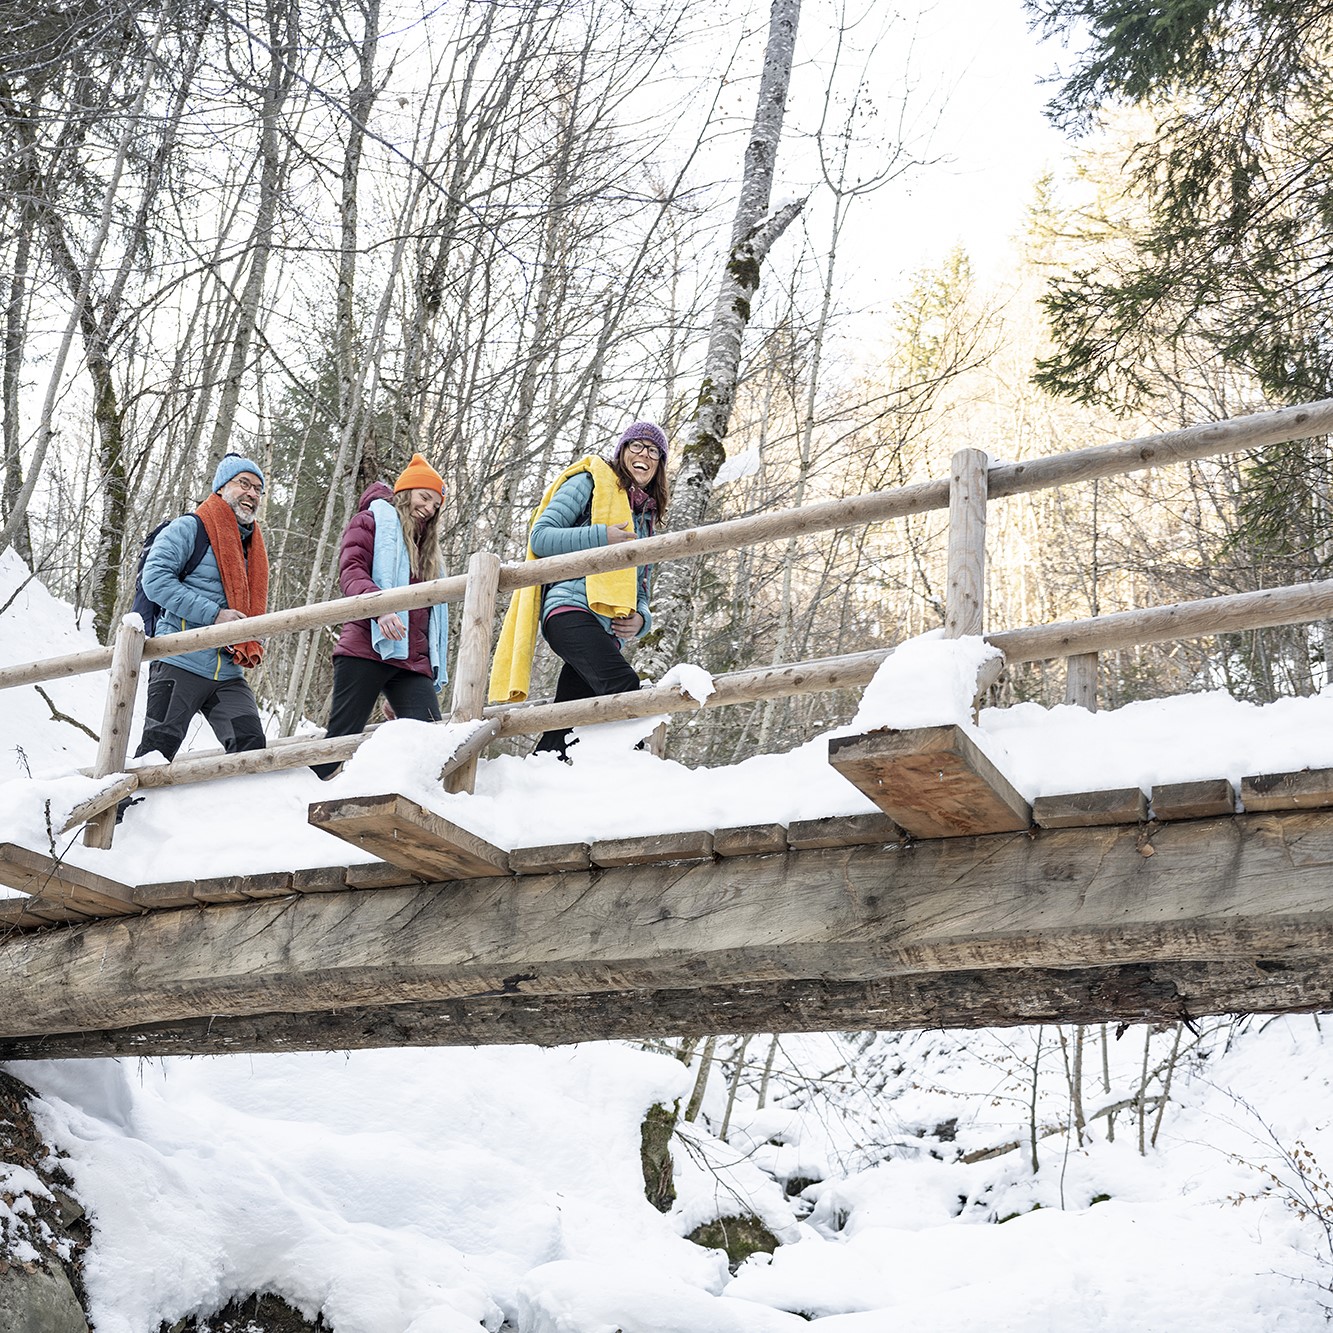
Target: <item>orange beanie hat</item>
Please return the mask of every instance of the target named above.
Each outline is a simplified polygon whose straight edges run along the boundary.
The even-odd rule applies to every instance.
[[[422,453],[415,453],[408,465],[396,480],[393,488],[395,493],[406,490],[419,488],[432,490],[440,494],[443,499],[444,485],[442,477],[426,460]]]

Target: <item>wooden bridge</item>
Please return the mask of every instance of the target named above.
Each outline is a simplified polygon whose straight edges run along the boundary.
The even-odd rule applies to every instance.
[[[971,1026],[1053,1021],[1178,1020],[1219,1013],[1333,1008],[1333,771],[1253,775],[1236,792],[1224,781],[1068,794],[1027,804],[957,725],[835,738],[828,763],[869,797],[881,813],[780,825],[694,830],[646,838],[503,851],[394,792],[312,804],[310,822],[376,856],[374,863],[179,883],[128,885],[11,843],[0,845],[0,880],[24,896],[0,902],[0,1058],[341,1048],[377,1045],[564,1041],[657,1034]],[[620,564],[643,563],[948,505],[951,517],[949,635],[978,633],[986,497],[1328,432],[1332,402],[1026,463],[992,467],[973,450],[957,455],[952,479],[520,566],[474,555],[468,576],[413,588],[414,601],[465,600],[452,718],[475,724],[441,781],[466,788],[478,753],[494,736],[699,707],[678,691],[659,689],[572,704],[483,708],[496,591]],[[222,626],[145,642],[126,626],[113,650],[0,669],[0,687],[112,666],[98,765],[99,795],[71,816],[95,846],[109,839],[108,807],[128,789],[344,758],[362,738],[279,744],[260,754],[195,758],[125,772],[129,709],[141,660],[216,641]],[[1012,661],[1069,658],[1071,699],[1095,706],[1095,653],[1113,647],[1333,616],[1333,581],[985,636]],[[708,706],[866,682],[888,650],[722,676]],[[376,613],[385,593],[254,619],[256,635]]]

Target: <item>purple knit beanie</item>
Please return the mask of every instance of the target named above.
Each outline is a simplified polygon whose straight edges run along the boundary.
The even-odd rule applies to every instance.
[[[668,447],[668,439],[663,429],[653,422],[642,420],[633,423],[625,429],[619,438],[612,455],[612,462],[619,460],[623,447],[631,441],[649,441],[657,446],[662,460],[666,459]]]

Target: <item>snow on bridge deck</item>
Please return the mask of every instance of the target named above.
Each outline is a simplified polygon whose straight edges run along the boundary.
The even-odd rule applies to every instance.
[[[380,856],[378,863],[130,887],[10,845],[0,850],[0,880],[30,895],[8,908],[13,932],[0,949],[0,1057],[333,1048],[378,1045],[564,1041],[691,1032],[976,1026],[1039,1021],[1186,1019],[1210,1013],[1314,1010],[1333,1007],[1333,769],[1250,777],[1236,794],[1225,779],[1139,789],[1076,793],[1025,802],[955,726],[834,738],[829,761],[882,807],[878,814],[505,851],[396,793],[312,804],[310,822]]]

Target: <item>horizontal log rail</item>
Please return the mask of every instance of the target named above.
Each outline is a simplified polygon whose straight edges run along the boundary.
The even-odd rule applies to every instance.
[[[1300,623],[1333,616],[1333,579],[1277,589],[1212,598],[1047,625],[999,631],[985,636],[1010,665],[1137,647],[1153,643]],[[701,702],[675,686],[649,685],[639,691],[558,703],[548,701],[488,706],[482,716],[497,721],[499,738],[539,734],[544,731],[691,712],[791,696],[864,687],[893,650],[882,648],[769,667],[732,672],[713,677],[714,692]],[[134,770],[139,788],[156,788],[253,773],[272,772],[349,759],[375,727],[360,734],[329,739],[314,737],[283,738],[265,750],[232,755],[216,750]]]
[[[709,554],[949,508],[950,480],[936,479],[903,487],[736,519],[562,556],[501,565],[497,587],[502,592],[618,569]],[[988,495],[996,499],[1333,432],[1333,399],[1020,462],[993,464],[988,471]],[[323,627],[392,610],[407,610],[463,599],[467,578],[457,575],[397,590],[312,604],[247,619],[244,630],[250,638]],[[112,660],[110,647],[0,668],[0,689],[106,669]],[[142,653],[145,662],[183,652],[225,646],[236,639],[234,622],[149,638]]]
[[[949,478],[753,516],[547,559],[501,564],[494,555],[473,556],[469,573],[397,589],[273,612],[244,621],[245,638],[302,631],[384,613],[460,601],[473,642],[456,664],[452,717],[492,719],[494,735],[510,737],[611,721],[649,717],[865,685],[891,650],[885,649],[730,673],[716,678],[709,699],[699,702],[676,687],[650,686],[635,693],[562,703],[545,702],[482,708],[489,655],[489,631],[496,594],[612,570],[697,556],[944,509],[951,511],[950,588],[972,601],[950,611],[944,633],[953,638],[981,628],[986,506],[989,500],[1333,432],[1333,399],[1017,463],[992,464],[980,450],[960,450]],[[1094,706],[1096,653],[1152,643],[1333,617],[1332,580],[986,635],[1010,663],[1076,657],[1086,678],[1075,692],[1083,703]],[[94,774],[109,778],[125,768],[129,711],[140,662],[233,643],[239,635],[236,621],[148,639],[122,629],[117,650],[106,648],[0,668],[0,689],[110,668],[124,698],[109,704],[104,730],[116,743],[102,746]],[[135,790],[349,759],[365,738],[365,734],[331,739],[291,738],[268,750],[239,755],[203,754],[131,771]],[[101,811],[84,836],[94,846],[110,845],[112,792],[122,795],[128,783],[111,784],[80,808]],[[451,776],[451,790],[471,790],[471,763]]]

